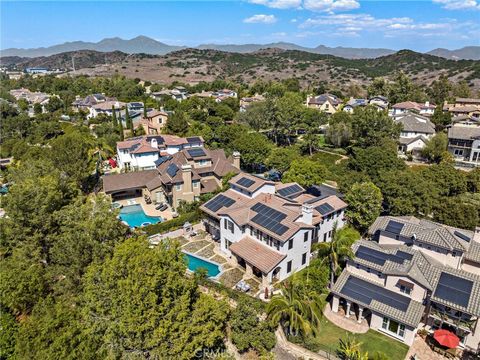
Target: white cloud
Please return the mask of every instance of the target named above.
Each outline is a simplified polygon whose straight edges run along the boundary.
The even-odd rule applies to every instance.
[[[301,6],[302,2],[301,0],[249,0],[249,2],[260,5],[262,5],[266,6],[270,8],[285,9],[298,8]]]
[[[243,20],[244,23],[255,23],[272,24],[276,22],[277,20],[277,18],[273,15],[257,14],[259,15],[254,15],[250,17]]]
[[[345,11],[359,8],[360,6],[359,2],[355,0],[304,0],[304,3],[303,7],[308,10],[319,12],[326,12]]]
[[[355,9],[359,8],[361,6],[357,0],[249,0],[250,3],[266,6],[270,8],[283,9],[304,9],[309,10],[315,12],[326,12],[343,11]]]
[[[435,3],[441,4],[444,9],[453,10],[475,9],[480,10],[480,3],[476,0],[433,0],[434,4]]]

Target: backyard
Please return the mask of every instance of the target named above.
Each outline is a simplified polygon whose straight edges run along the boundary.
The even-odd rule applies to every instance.
[[[396,360],[397,359],[404,359],[408,351],[408,346],[370,329],[367,333],[361,334],[350,335],[355,337],[361,344],[361,348],[363,352],[368,352],[370,356],[374,355],[377,351],[386,355],[388,359]],[[345,339],[349,333],[345,330],[333,324],[326,319],[322,319],[320,333],[314,338],[309,338],[301,341],[297,338],[289,337],[289,340],[305,347],[312,351],[316,352],[320,350],[333,354],[336,350],[339,344],[339,339]]]

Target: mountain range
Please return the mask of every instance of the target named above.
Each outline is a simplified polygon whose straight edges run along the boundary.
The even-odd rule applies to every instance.
[[[48,47],[32,48],[28,49],[14,48],[5,49],[0,51],[2,57],[10,57],[14,56],[31,58],[54,55],[60,53],[83,50],[92,50],[102,52],[109,52],[120,51],[129,54],[137,54],[142,53],[156,55],[164,55],[169,53],[188,48],[184,46],[169,45],[151,38],[144,36],[138,36],[129,40],[122,39],[117,37],[104,39],[98,42],[88,42],[80,41],[68,42]],[[223,45],[217,44],[201,44],[194,48],[200,49],[217,50],[226,52],[249,53],[268,48],[278,48],[284,50],[295,50],[324,55],[331,55],[349,59],[376,58],[396,53],[395,50],[380,48],[361,48],[339,47],[329,47],[322,45],[313,48],[305,47],[291,43],[283,42],[263,44],[242,44],[242,45],[230,44]],[[439,48],[426,53],[433,55],[449,59],[458,60],[464,59],[473,60],[480,60],[480,46],[469,46],[460,49],[452,50]]]

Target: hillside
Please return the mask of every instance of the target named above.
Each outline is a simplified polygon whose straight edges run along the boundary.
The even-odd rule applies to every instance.
[[[468,80],[474,89],[480,89],[480,62],[469,60],[456,61],[406,50],[374,59],[349,59],[295,50],[264,49],[251,53],[236,53],[211,50],[184,49],[179,51],[160,56],[142,54],[130,55],[119,52],[104,53],[92,51],[69,52],[48,57],[40,57],[17,63],[18,68],[34,66],[57,67],[72,69],[72,57],[75,58],[76,74],[83,74],[93,76],[110,76],[117,73],[130,77],[162,83],[177,81],[194,84],[203,81],[212,81],[218,78],[233,80],[239,82],[252,82],[258,80],[279,80],[296,76],[304,87],[324,81],[343,89],[348,88],[351,84],[366,85],[375,77],[388,77],[400,70],[409,75],[416,83],[428,85],[443,73],[453,81]]]
[[[34,48],[29,49],[15,48],[4,49],[0,51],[1,56],[37,57],[54,55],[59,53],[83,50],[91,50],[105,52],[121,51],[130,54],[136,54],[143,53],[153,55],[164,55],[176,51],[187,48],[186,46],[181,46],[169,45],[146,36],[137,36],[137,37],[127,40],[116,37],[112,38],[106,38],[97,42],[88,42],[80,41],[68,42],[48,47]],[[308,52],[317,54],[330,55],[351,59],[363,59],[376,58],[387,55],[394,54],[396,50],[381,48],[362,48],[340,47],[329,47],[321,45],[312,48],[298,45],[293,43],[280,42],[265,44],[202,44],[193,48],[204,50],[217,50],[227,52],[246,53],[250,53],[269,48],[278,48],[284,50],[295,50]],[[480,60],[480,46],[471,46],[456,50],[438,49],[432,50],[429,54],[455,60],[462,59]]]

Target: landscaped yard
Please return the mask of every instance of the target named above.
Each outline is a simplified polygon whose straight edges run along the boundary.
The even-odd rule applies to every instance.
[[[210,244],[210,242],[206,240],[201,240],[197,241],[194,241],[189,243],[182,247],[182,250],[192,253],[194,253]]]
[[[349,334],[354,337],[362,344],[361,347],[363,352],[368,352],[371,357],[376,352],[382,352],[390,359],[395,360],[400,359],[404,359],[408,351],[408,346],[400,342],[383,335],[378,332],[370,329],[366,334]],[[338,327],[330,322],[326,319],[322,319],[321,323],[322,323],[319,333],[316,337],[308,340],[304,346],[313,351],[323,350],[332,353],[335,351],[338,346],[340,338],[345,339],[348,333],[347,331]]]

